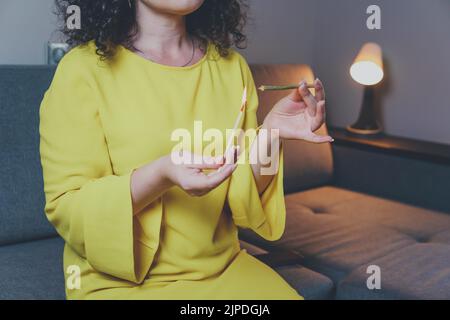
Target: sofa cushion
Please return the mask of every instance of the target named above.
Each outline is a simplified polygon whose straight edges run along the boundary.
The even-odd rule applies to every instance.
[[[48,239],[0,247],[0,299],[65,299],[63,264],[62,260],[64,243],[62,239],[57,238]]]
[[[375,265],[380,268],[381,290],[368,290],[366,283],[368,275],[367,270],[368,264],[363,265],[350,273],[339,285],[336,297],[339,299],[410,299],[450,299],[450,243],[445,244],[437,243],[417,243],[370,262],[370,265]]]
[[[450,229],[450,216],[445,214],[434,211],[408,205],[394,201],[390,201],[377,197],[333,187],[324,187],[286,197],[287,204],[292,204],[296,203],[302,205],[316,214],[330,214],[344,218],[348,218],[348,221],[363,221],[372,225],[379,225],[390,230],[395,230],[412,238],[419,242],[424,241],[445,230]]]
[[[285,189],[287,193],[298,191],[327,184],[331,178],[333,168],[331,146],[328,144],[313,144],[302,141],[284,141],[285,185]],[[313,82],[314,76],[311,68],[305,65],[256,65],[251,65],[252,74],[257,87],[264,84],[282,85],[288,83],[298,83],[303,79],[309,82]],[[258,117],[261,124],[266,115],[271,109],[277,101],[289,93],[285,91],[273,92],[259,92],[259,102]],[[318,132],[320,134],[328,134],[324,125]]]
[[[324,275],[300,265],[294,265],[292,266],[284,266],[275,269],[292,287],[296,289],[299,294],[303,296],[307,300],[324,300],[333,298],[335,293],[335,289],[333,281]]]
[[[322,187],[304,192],[294,194],[286,197],[287,214],[286,231],[281,240],[271,243],[267,242],[248,231],[241,231],[241,237],[246,240],[268,250],[275,250],[280,247],[298,252],[305,256],[303,264],[308,268],[325,275],[333,280],[340,298],[364,298],[375,294],[366,287],[366,281],[369,276],[366,272],[368,266],[373,264],[381,266],[382,280],[382,289],[375,293],[381,296],[395,296],[401,298],[410,298],[409,287],[403,286],[400,277],[417,280],[420,274],[421,280],[414,283],[418,288],[412,293],[416,298],[439,297],[447,297],[441,292],[450,282],[449,265],[448,260],[442,259],[443,252],[450,249],[449,235],[450,229],[450,216],[440,213],[350,191],[333,187]],[[420,245],[425,242],[429,251],[428,259],[432,260],[433,270],[420,258],[424,247]],[[362,291],[367,290],[366,294],[352,294],[349,290],[356,287]]]
[[[6,66],[0,68],[0,203],[0,245],[55,235],[55,231],[48,222],[44,214],[44,198],[41,166],[39,152],[39,106],[45,91],[48,87],[53,75],[54,69],[50,67],[18,67]]]

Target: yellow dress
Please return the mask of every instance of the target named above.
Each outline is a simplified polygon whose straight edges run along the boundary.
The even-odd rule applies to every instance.
[[[249,103],[242,125],[244,129],[257,127],[256,113],[258,102],[255,86],[246,60],[234,50],[225,58],[220,57],[212,44],[201,61],[189,67],[172,67],[153,63],[120,46],[113,61],[103,62],[96,57],[94,44],[73,49],[61,62],[41,105],[40,112],[41,157],[46,198],[45,214],[66,242],[64,253],[64,268],[67,279],[73,267],[80,271],[80,287],[65,287],[68,299],[301,299],[297,292],[272,269],[240,249],[237,226],[250,228],[268,240],[276,240],[283,234],[285,222],[285,210],[282,182],[282,168],[262,196],[258,194],[251,167],[248,163],[240,164],[230,179],[205,196],[192,198],[176,186],[133,218],[130,190],[130,177],[133,170],[170,153],[177,142],[171,140],[171,133],[178,128],[185,128],[194,134],[194,121],[202,121],[203,130],[215,128],[223,132],[232,128],[238,113],[244,85],[249,88]],[[232,213],[228,214],[223,209],[227,201]]]

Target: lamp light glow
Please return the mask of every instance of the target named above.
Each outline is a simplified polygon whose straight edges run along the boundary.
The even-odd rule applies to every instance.
[[[357,82],[363,85],[369,86],[378,84],[384,77],[382,56],[382,52],[381,48],[378,44],[374,43],[366,43],[362,48],[350,69],[350,73],[353,79]]]
[[[363,61],[355,63],[351,66],[350,73],[353,79],[357,82],[363,85],[375,85],[379,83],[384,77],[384,73],[382,69],[378,65],[373,62],[369,61]]]

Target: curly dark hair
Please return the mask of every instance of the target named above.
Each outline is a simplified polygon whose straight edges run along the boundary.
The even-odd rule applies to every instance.
[[[67,43],[71,46],[82,45],[93,40],[97,48],[96,52],[103,59],[111,59],[115,54],[117,45],[123,45],[131,48],[132,41],[138,30],[135,12],[135,0],[131,1],[131,9],[128,0],[55,0],[56,12],[61,21],[61,31],[67,38]],[[201,41],[204,46],[209,42],[214,44],[221,56],[227,56],[231,47],[244,48],[246,43],[246,37],[242,31],[247,21],[247,10],[248,6],[245,0],[205,0],[202,6],[196,11],[186,17],[187,32]],[[77,5],[81,10],[81,29],[70,30],[66,26],[66,22],[69,17],[66,9],[71,5]]]

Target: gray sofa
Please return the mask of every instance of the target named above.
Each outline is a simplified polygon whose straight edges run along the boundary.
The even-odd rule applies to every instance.
[[[275,266],[278,272],[307,299],[450,299],[450,216],[443,212],[450,212],[449,199],[440,198],[442,188],[450,189],[450,166],[356,150],[349,147],[310,144],[290,141],[285,144],[285,181],[287,213],[286,233],[279,241],[268,243],[246,229],[240,231],[243,247],[257,256],[270,255],[279,252],[289,252],[301,255],[301,259]],[[62,261],[63,243],[46,219],[43,211],[44,199],[39,155],[38,110],[41,99],[52,78],[54,69],[50,67],[21,67],[5,66],[0,69],[0,299],[65,299]],[[313,75],[309,67],[298,65],[256,65],[252,67],[256,84],[265,82],[276,83],[297,81],[300,77],[312,79]],[[369,290],[366,285],[367,269],[371,265],[379,266],[381,273],[381,290]],[[261,119],[282,93],[261,94]],[[433,189],[417,194],[422,185],[436,187],[436,193]],[[408,183],[389,179],[393,177],[405,177]],[[435,175],[437,186],[428,183]],[[427,210],[416,205],[431,204]],[[368,179],[374,183],[367,184]]]

